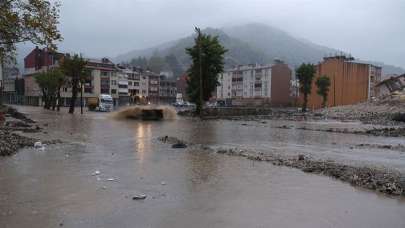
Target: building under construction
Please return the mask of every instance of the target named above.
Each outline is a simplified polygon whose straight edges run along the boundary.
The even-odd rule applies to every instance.
[[[327,104],[329,107],[354,104],[366,101],[376,95],[375,86],[381,79],[381,68],[368,63],[357,61],[354,58],[341,55],[337,56],[329,57],[325,57],[323,61],[316,66],[316,76],[313,81],[311,93],[308,98],[308,108],[316,109],[322,107],[322,97],[317,94],[317,88],[315,84],[316,80],[321,76],[329,76],[331,84]]]

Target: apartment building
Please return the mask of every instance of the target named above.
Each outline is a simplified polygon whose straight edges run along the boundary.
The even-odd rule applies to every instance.
[[[321,62],[317,66],[315,79],[313,81],[311,93],[308,98],[308,107],[314,109],[322,107],[322,98],[316,93],[317,89],[314,81],[321,76],[326,76],[330,78],[331,84],[327,103],[329,107],[354,104],[364,102],[377,95],[375,87],[381,79],[381,67],[364,62],[356,61],[354,58],[341,55],[336,55],[338,56],[327,57]]]
[[[58,67],[60,62],[64,56],[62,53],[56,52],[51,51],[46,48],[40,49],[37,47],[31,51],[24,59],[24,70],[23,75],[24,81],[24,85],[25,103],[31,105],[41,105],[42,94],[40,89],[38,85],[35,81],[34,75],[37,73],[43,72],[52,68]]]
[[[84,105],[89,98],[97,97],[101,94],[110,94],[113,98],[115,105],[125,105],[131,103],[145,103],[149,102],[153,103],[166,102],[170,101],[176,97],[175,81],[169,82],[166,78],[162,78],[163,85],[160,84],[161,78],[159,74],[137,68],[120,66],[115,64],[106,58],[100,59],[86,59],[87,63],[86,67],[90,72],[90,77],[84,82],[83,89]],[[34,75],[59,66],[59,62],[63,60],[65,54],[55,52],[51,52],[46,49],[35,48],[31,53],[26,56],[24,63],[25,70],[24,71],[23,81],[25,97],[24,104],[35,105],[41,105],[42,93],[35,80]],[[61,102],[63,106],[69,105],[71,97],[71,88],[67,85],[61,90]],[[77,105],[80,105],[80,100],[77,100]]]
[[[219,84],[216,95],[218,99],[233,99],[246,100],[261,99],[266,100],[275,105],[287,105],[291,102],[290,89],[292,72],[288,65],[283,63],[282,61],[277,61],[273,64],[265,65],[254,64],[238,66],[232,69],[226,70],[223,74],[219,75]]]
[[[153,72],[147,71],[145,73],[145,81],[147,77],[148,83],[148,95],[147,93],[148,101],[151,103],[155,104],[159,103],[160,97],[159,98],[160,79],[160,75],[157,74]]]
[[[171,77],[168,77],[164,75],[161,75],[160,78],[159,88],[159,92],[160,102],[168,104],[173,103],[176,101],[177,90],[176,85],[176,80]]]

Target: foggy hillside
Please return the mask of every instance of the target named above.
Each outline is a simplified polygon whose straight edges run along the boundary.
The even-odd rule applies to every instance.
[[[225,56],[225,60],[227,67],[240,64],[259,63],[263,64],[273,62],[275,58],[283,60],[294,67],[304,62],[318,63],[324,57],[341,51],[321,46],[305,40],[297,38],[279,29],[262,24],[252,23],[244,25],[231,27],[226,27],[219,29],[207,28],[202,31],[212,35],[217,35],[222,43],[228,51]],[[155,55],[163,57],[170,54],[174,54],[184,69],[190,64],[190,60],[184,49],[193,45],[193,36],[189,36],[178,40],[165,43],[155,47],[139,50],[134,50],[116,57],[115,62],[129,61],[133,58],[141,56],[148,57]],[[405,72],[405,70],[401,68],[388,65],[384,65],[380,63],[383,67],[384,73],[388,74]]]

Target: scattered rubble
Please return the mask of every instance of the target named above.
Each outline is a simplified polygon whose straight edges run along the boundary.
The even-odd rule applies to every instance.
[[[0,107],[0,112],[5,113],[6,115],[5,121],[0,128],[0,156],[9,156],[15,153],[20,149],[24,147],[33,147],[39,150],[43,150],[45,149],[44,145],[49,144],[53,144],[62,143],[62,140],[48,140],[41,143],[37,139],[24,136],[17,133],[20,132],[31,133],[38,132],[43,129],[37,125],[34,125],[36,122],[30,119],[24,114],[19,112],[14,108],[6,106]]]
[[[33,146],[36,140],[31,138],[25,137],[8,131],[4,131],[0,130],[0,156],[8,156],[12,155],[18,151],[16,150],[18,150],[24,147],[28,147]]]
[[[400,195],[405,196],[405,176],[401,176],[399,172],[376,167],[358,167],[336,163],[337,162],[332,161],[314,160],[300,155],[296,158],[292,157],[286,157],[279,155],[258,153],[237,149],[219,149],[216,153],[232,156],[239,156],[244,157],[250,160],[271,162],[273,165],[293,167],[309,173],[314,173],[329,176],[351,184],[391,195]]]
[[[355,146],[358,148],[362,148],[379,149],[395,150],[398,151],[405,152],[405,145],[400,145],[402,144],[395,145],[371,144],[359,144]]]
[[[345,128],[324,128],[326,129],[320,128],[298,127],[283,125],[282,126],[278,126],[273,128],[284,129],[295,129],[299,130],[318,131],[325,132],[338,133],[355,134],[370,135],[375,136],[394,137],[404,137],[405,135],[405,127],[384,127],[376,128],[365,130],[353,130]]]
[[[384,167],[358,166],[343,164],[329,160],[317,160],[305,155],[301,154],[297,156],[289,156],[280,154],[266,153],[260,153],[243,149],[233,148],[220,148],[216,149],[204,146],[197,147],[206,151],[231,156],[237,156],[246,158],[250,160],[259,161],[266,161],[278,166],[284,166],[296,168],[308,173],[312,173],[326,175],[351,184],[391,195],[400,195],[405,196],[405,175],[395,170],[390,170]],[[179,140],[173,137],[169,137],[172,141]],[[364,144],[358,144],[360,145],[367,146]],[[193,148],[197,148],[196,144]]]

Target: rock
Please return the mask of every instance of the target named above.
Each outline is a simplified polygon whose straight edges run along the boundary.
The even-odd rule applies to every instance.
[[[399,185],[402,189],[403,193],[405,193],[405,175],[404,175],[400,177],[398,183]]]
[[[133,195],[132,200],[143,200],[147,198],[148,197],[144,194],[138,194],[134,196]]]
[[[187,148],[187,145],[183,143],[179,142],[180,143],[176,143],[172,145],[172,148],[180,149],[185,148]]]
[[[305,156],[301,154],[299,155],[298,156],[298,160],[301,161],[305,160]]]
[[[38,141],[34,143],[34,147],[35,149],[39,149],[43,147],[43,146],[42,142]]]

